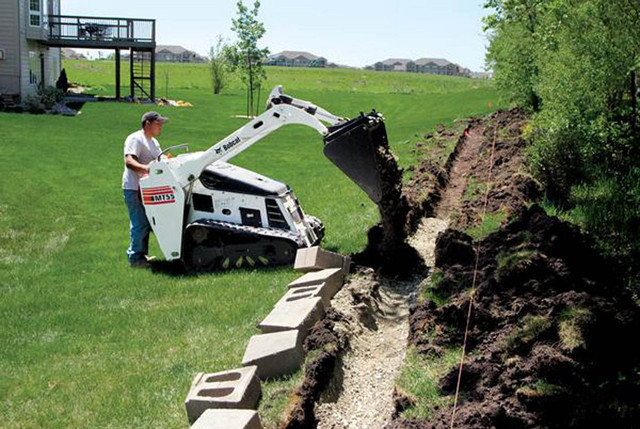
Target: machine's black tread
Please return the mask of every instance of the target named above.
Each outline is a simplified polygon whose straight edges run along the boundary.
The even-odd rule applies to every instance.
[[[195,221],[188,225],[185,233],[189,235],[189,229],[193,227],[202,227],[219,234],[223,232],[230,233],[239,237],[243,236],[255,238],[255,243],[245,244],[247,252],[256,265],[267,265],[263,262],[258,260],[255,250],[268,244],[278,243],[282,246],[290,245],[291,249],[296,249],[304,246],[301,236],[282,229],[241,225],[234,223],[205,219]],[[223,248],[213,246],[209,247],[194,243],[187,238],[185,251],[187,256],[185,260],[190,269],[197,271],[208,271],[235,267],[238,259],[237,248],[244,244],[223,243]],[[280,265],[292,263],[295,257],[295,250],[289,256],[273,258],[272,255],[260,255],[269,260],[269,265]],[[225,248],[233,248],[237,249],[233,254],[225,252]],[[197,262],[193,256],[197,249],[200,254]],[[255,253],[250,253],[253,247]],[[226,259],[229,264],[224,265]]]

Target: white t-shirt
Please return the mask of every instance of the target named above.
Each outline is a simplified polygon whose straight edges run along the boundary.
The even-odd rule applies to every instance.
[[[158,157],[161,153],[161,149],[158,141],[154,138],[146,138],[142,129],[129,135],[125,141],[124,146],[124,156],[131,155],[135,155],[140,163],[147,164]],[[122,188],[130,190],[139,190],[139,179],[143,176],[125,166],[122,179]]]

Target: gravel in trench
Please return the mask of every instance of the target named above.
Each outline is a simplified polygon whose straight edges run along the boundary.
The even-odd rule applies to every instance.
[[[315,410],[319,429],[343,429],[382,428],[388,423],[394,410],[392,396],[396,375],[404,359],[407,342],[409,305],[423,278],[417,277],[404,281],[395,281],[377,277],[372,270],[365,270],[353,276],[332,301],[332,306],[349,316],[350,321],[341,324],[336,328],[349,331],[350,347],[342,359],[340,367],[336,371],[337,375],[323,394]],[[435,242],[438,233],[446,228],[447,222],[434,218],[424,219],[417,231],[409,240],[409,244],[419,252],[427,266],[433,266]]]

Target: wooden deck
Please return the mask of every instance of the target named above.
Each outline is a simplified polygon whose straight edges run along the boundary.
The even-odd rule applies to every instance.
[[[141,50],[155,49],[155,20],[151,19],[99,17],[62,15],[48,15],[48,22],[49,33],[47,40],[41,41],[49,46],[60,47],[69,47],[93,49],[124,49],[133,48]]]
[[[154,19],[147,19],[111,17],[74,16],[68,15],[48,15],[47,20],[48,34],[45,40],[39,41],[51,47],[60,47],[94,49],[113,49],[115,53],[115,99],[121,99],[121,50],[129,50],[130,84],[130,99],[155,99],[155,46],[156,28]]]

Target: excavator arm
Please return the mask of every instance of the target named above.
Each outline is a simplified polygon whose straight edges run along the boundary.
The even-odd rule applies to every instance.
[[[177,182],[183,187],[196,180],[207,166],[217,161],[226,161],[237,155],[268,135],[285,125],[296,124],[304,125],[313,128],[322,135],[326,135],[330,132],[323,122],[333,126],[344,120],[306,101],[283,95],[281,86],[277,86],[271,93],[267,102],[267,110],[233,133],[224,138],[206,151],[182,154],[177,157],[168,160]]]

